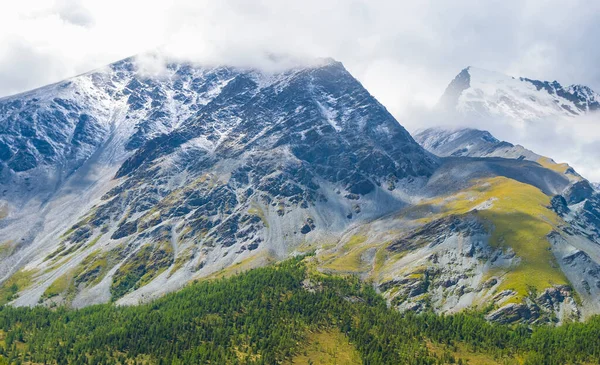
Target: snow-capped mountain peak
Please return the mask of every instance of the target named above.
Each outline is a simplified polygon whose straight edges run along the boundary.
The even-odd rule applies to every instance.
[[[564,87],[556,81],[549,82],[523,78],[512,77],[504,74],[470,66],[461,71],[449,85],[440,100],[438,107],[446,111],[452,111],[468,118],[502,118],[514,123],[521,123],[549,118],[569,118],[600,109],[600,95],[588,87],[581,85],[573,85]]]
[[[107,264],[112,272],[104,272],[96,279],[113,278],[102,284],[92,280],[79,281],[76,296],[68,299],[78,306],[113,299],[131,303],[176,289],[195,277],[206,276],[250,258],[284,258],[300,244],[331,239],[348,227],[403,207],[411,198],[406,191],[423,184],[439,163],[436,157],[425,151],[376,99],[339,62],[329,59],[276,72],[225,66],[208,67],[172,62],[158,78],[140,73],[135,59],[122,60],[103,69],[33,91],[0,100],[3,133],[0,137],[1,180],[3,193],[1,234],[6,241],[0,252],[0,281],[27,264],[30,270],[46,272],[35,279],[35,284],[14,300],[16,305],[30,305],[46,299],[42,293],[58,278],[85,264],[94,252],[113,257]],[[152,262],[156,270],[128,283],[120,282],[129,264],[137,260]],[[159,275],[168,267],[173,275]]]

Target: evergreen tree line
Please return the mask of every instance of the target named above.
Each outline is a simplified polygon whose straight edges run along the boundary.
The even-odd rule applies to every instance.
[[[148,304],[128,307],[105,304],[80,309],[16,308],[8,306],[0,307],[0,364],[274,364],[285,363],[301,350],[307,332],[336,328],[345,333],[360,354],[364,364],[437,364],[455,361],[432,353],[426,345],[427,341],[449,347],[461,344],[472,350],[490,354],[499,358],[520,355],[530,364],[600,363],[600,318],[596,317],[584,323],[572,323],[557,327],[509,326],[489,323],[478,312],[449,315],[402,313],[389,308],[383,298],[369,285],[354,277],[329,276],[310,272],[302,258],[295,258],[275,266],[255,269],[234,277],[194,283],[182,290]]]

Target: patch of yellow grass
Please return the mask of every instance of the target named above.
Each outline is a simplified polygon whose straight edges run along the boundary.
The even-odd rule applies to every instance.
[[[360,234],[356,234],[351,237],[341,248],[339,251],[322,254],[320,258],[325,264],[321,266],[325,269],[340,272],[353,272],[351,273],[369,271],[372,267],[372,263],[363,260],[362,255],[368,250],[380,246],[376,244],[365,244],[367,237]]]
[[[571,167],[566,163],[556,163],[551,159],[547,157],[540,157],[536,162],[545,168],[556,172],[562,174],[568,175],[569,179],[573,181],[577,181],[582,180],[580,176],[567,172]]]
[[[0,244],[0,257],[6,256],[10,256],[12,253],[14,249],[13,241],[9,240],[1,243]]]
[[[72,270],[62,275],[51,284],[45,291],[42,296],[43,299],[50,298],[60,295],[67,292],[71,285],[73,278],[74,271]]]
[[[541,291],[556,284],[567,284],[568,280],[561,271],[551,251],[547,236],[559,223],[560,219],[554,212],[547,208],[550,204],[550,198],[537,188],[505,177],[496,177],[474,181],[473,187],[452,196],[433,199],[422,203],[432,213],[428,220],[438,219],[450,215],[461,215],[472,211],[488,200],[492,205],[487,209],[477,211],[476,214],[492,225],[492,236],[490,242],[492,246],[513,250],[520,260],[516,266],[508,269],[498,290],[511,289],[519,293],[512,301],[519,301],[533,290]]]
[[[338,241],[332,240],[316,241],[318,242],[304,240],[304,242],[289,252],[295,251],[301,253],[306,253],[315,252],[318,248],[320,251],[319,257],[322,259],[326,256],[333,257],[333,254],[331,252],[337,245]],[[326,253],[322,253],[325,251]]]
[[[276,261],[266,253],[259,253],[244,259],[236,263],[218,271],[206,277],[206,279],[225,278],[240,274],[250,269],[258,267],[267,265]]]
[[[95,245],[102,238],[103,234],[100,234],[97,236],[86,245],[86,247],[91,247]]]
[[[33,282],[33,277],[37,272],[37,270],[19,270],[6,280],[0,287],[0,305],[3,305],[11,301],[17,297],[17,293],[25,289],[30,286]]]
[[[346,336],[337,329],[331,329],[326,331],[313,333],[308,333],[307,343],[299,352],[288,364],[297,364],[332,365],[330,364],[345,365],[358,365],[363,363],[358,352],[355,347],[351,344]]]
[[[389,256],[388,252],[386,248],[387,244],[382,245],[379,249],[378,249],[375,255],[375,259],[373,267],[373,274],[375,274],[381,272],[385,264],[385,263]]]
[[[358,234],[352,236],[348,242],[343,246],[345,250],[350,250],[364,243],[367,239],[368,238],[364,235]]]
[[[361,272],[369,270],[369,263],[362,260],[362,256],[365,251],[372,247],[362,247],[354,250],[341,256],[335,258],[330,262],[324,265],[323,264],[323,268],[335,271],[342,272]]]
[[[42,295],[41,299],[49,299],[62,294],[66,295],[67,299],[75,294],[77,283],[83,283],[91,287],[100,282],[104,277],[111,266],[108,261],[113,260],[116,253],[112,251],[104,251],[97,249],[84,258],[75,268],[62,275],[51,284]],[[101,236],[100,235],[93,240],[97,242]],[[91,273],[95,273],[88,277]]]

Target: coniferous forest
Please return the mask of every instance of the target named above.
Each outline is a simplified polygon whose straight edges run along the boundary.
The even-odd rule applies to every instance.
[[[552,364],[591,364],[600,362],[600,318],[593,318],[584,323],[571,323],[556,327],[507,326],[487,322],[481,313],[468,313],[446,316],[429,313],[422,314],[402,313],[390,308],[371,286],[354,277],[343,277],[321,274],[309,269],[307,258],[295,258],[274,266],[251,270],[238,276],[194,283],[186,288],[149,304],[127,307],[120,307],[109,304],[80,309],[16,308],[8,306],[0,308],[0,364],[292,364],[296,355],[306,352],[304,345],[311,333],[334,330],[343,334],[358,353],[363,364],[423,364],[472,363],[460,353],[484,354],[497,363]]]

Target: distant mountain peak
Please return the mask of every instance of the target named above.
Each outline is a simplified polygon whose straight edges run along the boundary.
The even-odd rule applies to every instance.
[[[461,71],[450,83],[447,87],[438,104],[438,108],[445,110],[449,110],[454,108],[458,104],[460,96],[462,92],[470,87],[470,75],[469,70],[471,66],[469,66]]]
[[[470,66],[464,69],[451,81],[441,98],[438,107],[442,110],[459,114],[465,117],[478,118],[484,117],[497,118],[505,118],[517,123],[539,120],[546,118],[566,118],[585,114],[592,111],[600,110],[600,95],[587,86],[581,85],[562,86],[558,81],[543,81],[522,77],[516,78],[505,74],[476,67]]]

